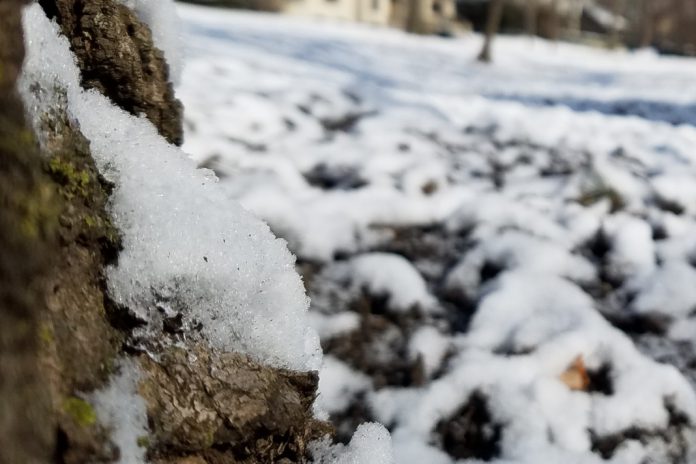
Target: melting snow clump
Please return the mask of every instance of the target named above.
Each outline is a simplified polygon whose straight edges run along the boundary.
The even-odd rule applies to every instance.
[[[92,393],[90,398],[95,408],[99,422],[105,427],[110,430],[112,439],[119,449],[120,455],[119,464],[145,464],[145,448],[139,442],[148,435],[146,402],[138,393],[137,388],[141,373],[136,361],[122,360],[118,366],[108,385],[103,389]]]
[[[425,309],[429,309],[435,304],[435,300],[429,293],[424,280],[415,268],[404,257],[389,253],[366,253],[358,256],[350,260],[346,266],[337,266],[333,270],[336,274],[335,278],[349,281],[353,291],[367,290],[372,295],[383,296],[388,299],[388,307],[395,312],[406,311],[416,306]]]
[[[366,423],[359,426],[351,440],[347,446],[340,445],[332,446],[320,443],[313,444],[313,456],[316,464],[395,464],[391,443],[391,438],[388,431],[382,425],[374,423]]]
[[[53,89],[66,91],[69,115],[77,121],[82,132],[90,141],[92,153],[102,174],[116,185],[111,197],[110,208],[115,224],[123,234],[124,250],[120,253],[118,264],[108,270],[108,289],[116,302],[135,311],[135,316],[146,322],[148,330],[157,329],[163,319],[180,313],[190,328],[201,324],[203,334],[211,344],[221,349],[241,351],[262,362],[298,370],[319,369],[321,353],[316,334],[309,326],[306,314],[308,303],[301,280],[294,268],[294,259],[283,241],[275,238],[268,227],[222,193],[212,172],[196,169],[195,164],[180,150],[164,141],[147,120],[131,116],[116,107],[104,96],[94,91],[83,91],[79,85],[79,74],[65,37],[58,35],[57,26],[47,19],[39,5],[32,5],[24,14],[28,53],[23,76],[22,91],[34,120],[39,120]]]

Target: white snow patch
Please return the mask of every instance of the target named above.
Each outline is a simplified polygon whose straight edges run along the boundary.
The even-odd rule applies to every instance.
[[[620,213],[615,215],[608,217],[604,224],[603,229],[611,243],[611,250],[609,256],[609,273],[620,280],[630,276],[650,272],[656,267],[656,252],[652,236],[652,230],[649,224],[638,218],[625,214]]]
[[[664,264],[651,273],[639,276],[635,281],[628,284],[629,289],[636,291],[637,295],[631,304],[631,309],[641,314],[662,314],[674,319],[686,318],[696,310],[696,270],[690,265],[682,261],[671,261]]]
[[[481,242],[478,246],[467,252],[464,258],[450,273],[447,278],[447,287],[451,290],[459,290],[470,296],[475,296],[481,282],[481,271],[485,265],[491,265],[501,270],[517,270],[533,273],[561,276],[580,282],[589,282],[596,278],[596,272],[593,265],[583,258],[572,254],[564,247],[548,240],[543,240],[518,231],[505,231],[498,235],[494,235]]]
[[[418,329],[413,335],[409,343],[409,358],[414,361],[420,357],[423,363],[426,376],[430,377],[440,366],[451,345],[450,339],[441,333],[436,328],[429,326],[425,326]]]
[[[315,445],[314,452],[314,459],[317,464],[395,464],[389,432],[382,425],[374,423],[365,423],[358,427],[348,446],[339,445],[331,447],[327,446]]]
[[[354,290],[366,289],[371,295],[388,297],[388,307],[397,312],[406,311],[416,307],[426,311],[430,310],[436,301],[428,291],[424,279],[408,260],[397,254],[375,252],[363,254],[351,259],[345,267],[337,267],[335,271],[341,273],[343,279],[350,281]]]
[[[360,324],[360,316],[353,312],[344,312],[328,315],[317,312],[308,313],[310,324],[318,334],[321,339],[330,339],[338,335],[345,334],[357,329]]]
[[[93,404],[100,423],[111,431],[110,437],[119,449],[119,464],[144,464],[146,448],[139,445],[139,439],[147,438],[149,433],[147,425],[147,413],[145,400],[138,394],[138,383],[142,375],[136,361],[124,359],[119,362],[116,373],[112,377],[106,387],[91,394],[90,399]]]
[[[694,181],[693,175],[678,174],[674,175],[665,174],[652,179],[652,184],[658,197],[663,201],[671,203],[679,207],[692,214],[696,214],[696,185]]]
[[[343,362],[332,356],[325,356],[320,374],[318,403],[322,409],[330,413],[339,413],[345,411],[350,405],[356,394],[367,391],[371,386],[371,380],[365,375],[351,368]]]

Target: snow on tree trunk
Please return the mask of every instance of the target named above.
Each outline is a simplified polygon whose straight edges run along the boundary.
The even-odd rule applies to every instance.
[[[144,113],[168,141],[179,145],[183,142],[182,123],[182,108],[180,102],[175,98],[168,65],[162,52],[153,44],[153,35],[149,28],[138,19],[134,11],[113,0],[95,0],[87,2],[79,0],[41,0],[40,3],[49,16],[57,20],[63,33],[69,40],[71,48],[82,71],[82,84],[87,88],[94,88],[109,97],[119,106],[134,115]],[[172,48],[166,34],[158,30],[159,42]],[[142,16],[155,16],[160,20],[164,14],[155,15],[141,7]]]
[[[333,433],[331,427],[313,417],[321,350],[306,317],[307,299],[285,243],[275,238],[266,226],[220,193],[209,170],[196,170],[192,161],[162,137],[176,142],[170,127],[148,113],[149,121],[127,114],[135,108],[145,108],[170,88],[166,72],[155,71],[155,94],[139,91],[142,67],[158,66],[162,54],[153,45],[149,31],[127,7],[113,0],[87,2],[42,1],[44,11],[60,20],[60,26],[50,22],[39,4],[25,9],[24,22],[28,51],[19,87],[44,155],[43,163],[61,198],[59,259],[50,280],[43,353],[48,367],[41,373],[51,392],[53,407],[45,422],[58,439],[53,454],[66,463],[99,462],[142,463],[146,458],[155,463],[180,462],[181,457],[198,462],[305,462],[310,442]],[[379,425],[365,427],[346,450],[321,440],[313,451],[352,464],[371,462],[371,451],[379,444],[379,463],[392,463],[389,434]],[[146,21],[167,12],[146,2],[124,2]],[[122,45],[125,56],[112,57],[113,47]],[[173,43],[170,37],[159,35],[158,43]]]

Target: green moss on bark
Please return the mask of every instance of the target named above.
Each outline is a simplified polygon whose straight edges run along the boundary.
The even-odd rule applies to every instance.
[[[63,405],[63,409],[75,422],[77,424],[82,427],[88,427],[94,425],[97,420],[97,415],[91,404],[81,398],[75,397],[69,397],[64,400]]]

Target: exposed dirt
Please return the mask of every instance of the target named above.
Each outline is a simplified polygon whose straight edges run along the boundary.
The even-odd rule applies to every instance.
[[[669,421],[666,429],[659,431],[651,430],[638,427],[633,427],[617,434],[599,437],[595,435],[591,437],[593,450],[599,454],[605,459],[611,459],[620,446],[627,440],[635,440],[643,442],[650,440],[662,442],[663,445],[669,452],[666,458],[665,462],[677,464],[687,462],[688,437],[689,431],[685,430],[685,426],[689,426],[689,419],[677,411],[667,402],[666,406],[669,413]]]
[[[410,362],[407,351],[408,335],[419,326],[420,316],[415,312],[397,317],[390,317],[383,310],[385,300],[363,293],[362,297],[355,302],[352,309],[361,315],[361,324],[358,329],[325,341],[323,345],[324,350],[344,361],[354,368],[367,374],[372,378],[376,389],[388,386],[418,386],[424,383],[422,363],[418,361]]]
[[[493,422],[487,405],[487,399],[481,392],[475,392],[469,399],[452,417],[439,423],[435,429],[442,448],[453,457],[459,459],[479,459],[487,461],[499,456],[502,426]]]

